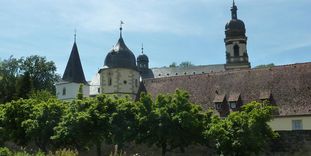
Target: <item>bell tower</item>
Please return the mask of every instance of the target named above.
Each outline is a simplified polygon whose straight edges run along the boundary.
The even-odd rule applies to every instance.
[[[248,59],[247,46],[247,39],[245,25],[243,21],[238,19],[237,16],[237,7],[235,4],[234,0],[233,0],[233,4],[231,8],[231,20],[226,24],[225,29],[225,34],[226,36],[224,40],[226,48],[226,62],[225,69],[228,70],[244,69],[248,69],[250,68],[250,64]]]

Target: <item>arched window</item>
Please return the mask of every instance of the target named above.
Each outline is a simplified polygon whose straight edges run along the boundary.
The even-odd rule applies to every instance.
[[[111,86],[112,84],[112,80],[109,76],[108,81],[108,86]]]
[[[62,93],[62,95],[66,95],[66,88],[64,86]]]
[[[235,57],[239,57],[240,56],[239,51],[239,47],[236,43],[236,45],[234,45],[233,49],[234,47],[234,55]]]

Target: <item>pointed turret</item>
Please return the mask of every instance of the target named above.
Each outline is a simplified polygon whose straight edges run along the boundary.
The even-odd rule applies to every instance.
[[[77,46],[76,41],[74,41],[74,42],[70,56],[68,61],[67,64],[65,71],[63,75],[62,80],[70,82],[80,83],[87,84],[87,82],[85,79],[84,73],[83,70],[81,63]]]

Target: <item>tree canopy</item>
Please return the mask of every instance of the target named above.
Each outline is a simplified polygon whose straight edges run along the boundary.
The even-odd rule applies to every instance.
[[[59,77],[56,73],[56,67],[53,61],[47,61],[45,57],[42,57],[37,55],[33,55],[25,58],[23,57],[19,58],[15,58],[12,56],[9,58],[4,60],[0,60],[0,103],[8,102],[14,99],[23,98],[28,98],[30,93],[33,92],[45,90],[55,94],[55,89],[54,84]]]
[[[130,143],[145,144],[159,147],[162,151],[162,156],[175,149],[184,152],[189,145],[206,145],[208,149],[215,149],[219,154],[228,155],[248,155],[257,154],[264,149],[265,146],[269,141],[277,136],[266,123],[271,119],[274,107],[264,104],[253,102],[242,107],[240,111],[232,112],[228,117],[221,119],[208,110],[204,110],[197,104],[191,103],[188,92],[177,90],[173,93],[152,97],[148,94],[142,93],[138,101],[134,101],[127,97],[119,97],[115,95],[99,95],[93,98],[86,98],[80,97],[71,101],[60,101],[46,92],[38,92],[31,95],[31,98],[25,99],[14,100],[5,104],[0,105],[0,144],[8,140],[20,145],[26,145],[31,142],[44,151],[62,148],[85,150],[96,147],[98,156],[102,155],[102,144],[118,145],[121,149],[125,143]]]
[[[264,64],[253,67],[255,68],[265,68],[274,67],[275,66],[274,63],[269,63],[271,64]]]
[[[217,116],[214,116],[212,120],[211,127],[205,131],[205,135],[208,140],[212,140],[219,155],[245,156],[255,154],[257,155],[263,150],[265,146],[270,140],[278,137],[277,133],[272,130],[267,123],[269,121],[272,119],[272,114],[275,109],[275,107],[260,103],[256,102],[253,102],[243,106],[240,111],[231,113],[225,119],[221,119]]]
[[[178,66],[176,62],[174,62],[168,66],[173,68],[178,67],[183,68],[195,66],[194,64],[193,64],[189,61],[185,61],[181,62]]]

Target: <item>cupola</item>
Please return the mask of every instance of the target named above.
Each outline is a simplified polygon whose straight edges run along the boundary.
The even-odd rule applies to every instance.
[[[120,27],[120,37],[117,43],[107,55],[105,59],[104,66],[106,66],[109,68],[127,68],[137,70],[136,61],[135,55],[133,53],[126,45],[122,37],[122,27]]]

